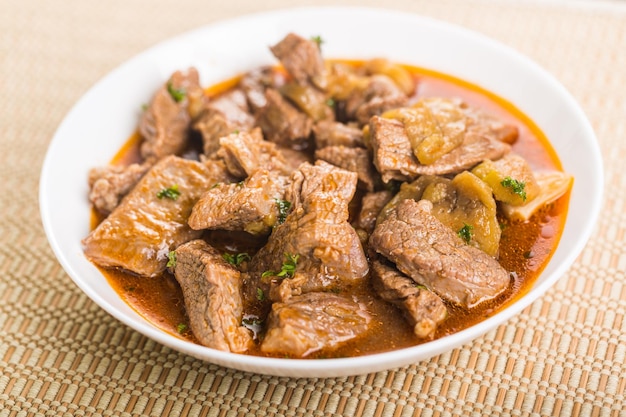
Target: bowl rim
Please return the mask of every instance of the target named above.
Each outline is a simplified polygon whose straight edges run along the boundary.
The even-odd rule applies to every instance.
[[[316,377],[332,377],[354,375],[381,371],[427,359],[456,348],[506,322],[527,307],[548,290],[570,267],[582,251],[594,228],[601,208],[604,181],[602,167],[602,161],[597,139],[589,122],[577,102],[559,81],[529,58],[506,45],[482,34],[457,25],[421,15],[382,8],[364,7],[329,7],[301,7],[254,13],[208,24],[162,41],[138,54],[118,66],[93,85],[76,103],[61,122],[48,148],[41,171],[39,193],[40,213],[45,232],[52,250],[62,266],[78,287],[98,305],[118,320],[146,336],[168,347],[206,361],[244,371],[281,376]],[[528,292],[514,303],[480,323],[434,341],[403,349],[357,357],[325,359],[292,359],[270,358],[223,352],[187,342],[163,331],[148,322],[140,323],[136,320],[129,320],[128,316],[87,283],[73,264],[67,248],[59,242],[59,233],[50,214],[52,206],[60,204],[51,196],[51,170],[55,168],[56,159],[63,148],[60,144],[67,127],[91,98],[106,86],[108,80],[121,74],[139,61],[173,45],[236,25],[245,25],[258,20],[274,21],[281,19],[324,17],[331,14],[359,18],[375,16],[396,22],[418,24],[463,37],[489,51],[497,51],[503,58],[524,66],[531,76],[540,79],[549,86],[578,121],[594,169],[592,179],[585,179],[591,182],[593,194],[587,198],[590,204],[586,213],[587,219],[579,228],[575,242],[563,259],[547,278],[536,283]],[[576,177],[575,186],[581,180]]]

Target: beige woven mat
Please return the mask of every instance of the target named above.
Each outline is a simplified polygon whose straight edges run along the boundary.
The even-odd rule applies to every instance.
[[[608,416],[625,415],[626,357],[626,213],[626,3],[452,1],[387,0],[385,6],[432,16],[480,31],[522,51],[558,77],[580,102],[596,130],[604,156],[607,185],[604,212],[586,249],[571,269],[547,294],[505,325],[459,349],[408,367],[364,376],[333,379],[292,379],[246,374],[205,363],[156,344],[116,321],[88,299],[61,269],[48,246],[39,218],[37,193],[40,167],[52,134],[70,107],[96,80],[133,55],[163,39],[213,21],[245,13],[311,2],[237,0],[113,0],[108,2],[4,0],[0,14],[0,417],[31,415],[164,415],[249,416],[360,415],[366,416],[451,415],[575,415]],[[342,5],[376,5],[378,1],[342,1]],[[320,0],[315,4],[333,4],[330,0]]]

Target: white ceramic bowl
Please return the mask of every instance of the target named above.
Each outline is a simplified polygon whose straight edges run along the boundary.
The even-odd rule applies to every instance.
[[[349,8],[305,8],[251,15],[204,27],[182,35],[153,47],[120,66],[91,88],[66,116],[51,142],[42,170],[40,186],[40,206],[43,222],[50,244],[63,267],[79,287],[94,301],[117,319],[148,337],[172,348],[210,362],[246,371],[296,377],[326,377],[368,373],[405,365],[426,359],[464,344],[505,322],[543,294],[570,266],[584,247],[599,213],[603,183],[601,157],[594,133],[582,111],[567,91],[549,74],[530,60],[507,47],[476,33],[424,17],[379,9]],[[514,304],[481,323],[449,336],[413,347],[385,353],[353,358],[310,360],[264,358],[222,352],[187,342],[161,331],[130,308],[109,285],[101,273],[83,256],[81,241],[89,232],[90,210],[87,198],[87,172],[92,167],[107,164],[135,129],[142,103],[148,102],[155,90],[176,70],[193,65],[200,71],[202,85],[207,86],[260,65],[276,62],[267,48],[291,31],[307,36],[321,35],[324,40],[323,51],[326,58],[361,58],[385,57],[393,61],[429,68],[456,76],[485,88],[512,102],[538,125],[548,137],[561,160],[564,170],[575,177],[568,217],[560,244],[546,268],[529,292]]]

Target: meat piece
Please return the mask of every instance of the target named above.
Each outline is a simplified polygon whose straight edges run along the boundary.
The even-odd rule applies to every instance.
[[[144,159],[158,160],[168,155],[179,154],[185,147],[187,143],[187,135],[191,120],[190,107],[192,103],[196,107],[203,94],[199,81],[198,71],[194,68],[190,68],[185,72],[178,71],[174,73],[164,86],[157,91],[148,107],[143,113],[139,125],[139,130],[144,140],[141,146],[141,154]]]
[[[311,85],[291,82],[282,86],[279,91],[286,98],[298,108],[310,117],[315,122],[323,120],[334,120],[335,116],[334,109],[329,103],[327,95],[325,93]]]
[[[466,243],[476,247],[493,257],[498,255],[501,233],[501,229],[497,217],[497,208],[491,188],[483,181],[468,171],[464,171],[452,179],[436,176],[422,176],[410,183],[403,183],[399,191],[383,209],[378,216],[377,223],[382,222],[387,216],[403,199],[412,199],[417,201],[423,199],[431,201],[433,205],[432,214],[447,227],[463,236]]]
[[[211,156],[219,147],[219,139],[232,133],[251,129],[254,123],[254,117],[250,114],[245,93],[239,89],[235,89],[217,97],[209,102],[197,121],[195,122],[193,127],[201,134],[203,142],[203,153],[207,156]]]
[[[356,126],[351,124],[346,124],[330,120],[323,120],[313,125],[313,130],[316,148],[319,149],[329,146],[363,147],[365,146],[363,142],[363,131]]]
[[[265,96],[268,103],[256,113],[256,123],[262,130],[267,140],[271,141],[283,146],[302,149],[307,147],[312,125],[312,119],[302,112],[298,110],[291,104],[277,91],[273,89],[268,89]]]
[[[268,88],[279,89],[285,82],[284,77],[280,72],[269,66],[256,68],[243,75],[239,83],[239,86],[246,95],[247,101],[252,113],[256,113],[260,109],[266,105],[267,101],[265,97],[265,92]]]
[[[122,198],[128,193],[151,166],[150,163],[134,163],[127,166],[116,166],[112,165],[91,169],[89,173],[89,177],[88,181],[90,189],[89,198],[95,209],[101,213],[107,215],[113,211],[119,204]]]
[[[266,244],[252,259],[250,270],[261,273],[267,271],[280,271],[286,254],[298,255],[297,272],[305,273],[312,277],[319,274],[329,281],[336,280],[351,282],[364,278],[368,271],[368,263],[355,230],[348,222],[348,205],[356,189],[356,174],[341,169],[319,160],[315,165],[305,163],[291,177],[292,182],[285,194],[285,199],[291,203],[291,210],[284,223],[275,227]]]
[[[369,241],[371,248],[396,264],[398,269],[448,301],[466,307],[472,307],[482,302],[496,297],[506,289],[510,281],[509,275],[496,260],[479,249],[464,243],[458,235],[432,215],[432,202],[424,200],[418,202],[408,199],[400,202],[395,210],[390,213],[386,220],[377,225]]]
[[[363,148],[351,148],[343,146],[329,146],[315,151],[315,158],[323,160],[343,169],[357,173],[358,179],[358,188],[371,192],[374,190],[376,183],[380,181],[379,177],[373,165],[368,151]]]
[[[401,121],[374,116],[370,121],[370,137],[373,153],[373,162],[385,182],[394,179],[402,181],[412,181],[420,175],[441,175],[461,172],[472,167],[486,159],[498,159],[510,151],[510,146],[504,143],[480,134],[477,130],[468,129],[461,145],[438,159],[434,163],[427,165],[420,164],[413,152],[410,141]]]
[[[319,46],[315,41],[303,38],[293,33],[290,33],[278,43],[270,48],[275,57],[280,60],[283,66],[292,77],[299,83],[304,84],[311,83],[319,88],[324,88],[326,83],[324,75],[325,71],[324,63]]]
[[[416,336],[420,338],[432,338],[439,324],[444,321],[447,316],[447,309],[442,299],[425,287],[417,284],[414,280],[404,275],[391,266],[375,259],[372,263],[371,281],[374,289],[382,299],[395,305],[402,310],[406,318],[412,327]]]
[[[333,349],[366,333],[371,319],[363,305],[349,298],[331,293],[324,293],[314,292],[290,298],[287,302],[274,303],[268,318],[268,329],[265,337],[261,345],[261,351],[268,353],[304,357],[323,349]]]
[[[264,140],[260,129],[256,128],[248,132],[241,132],[233,133],[221,138],[219,142],[221,148],[217,151],[216,156],[224,161],[229,172],[234,176],[238,178],[246,178],[254,172],[260,169],[276,170],[285,174],[291,172],[282,153],[275,144]]]
[[[219,184],[204,193],[200,199],[194,206],[188,221],[189,226],[194,230],[209,229],[242,230],[252,234],[267,234],[280,218],[279,203],[283,199],[287,178],[276,173],[261,169],[254,173],[247,179],[241,183]]]
[[[387,189],[382,191],[366,193],[361,200],[361,207],[355,226],[357,228],[364,231],[369,236],[374,230],[378,216],[381,211],[393,197],[393,193]]]
[[[226,172],[219,164],[211,167],[195,161],[170,156],[164,158],[154,165],[123,200],[121,204],[83,240],[84,252],[89,260],[102,267],[122,268],[142,276],[156,276],[164,270],[168,261],[168,253],[181,244],[198,237],[202,232],[191,229],[186,223],[193,206],[203,193],[214,184],[226,178]]]
[[[407,105],[408,99],[402,90],[387,76],[378,74],[371,76],[365,88],[357,88],[346,101],[345,106],[345,113],[350,119],[354,119],[361,125],[366,125],[372,116],[379,115],[385,111]]]
[[[252,343],[252,337],[249,331],[241,325],[243,316],[240,273],[237,269],[224,260],[222,254],[202,240],[194,240],[177,247],[175,253],[175,265],[173,269],[175,277],[182,289],[186,311],[189,317],[192,332],[201,344],[219,350],[240,353],[247,351]]]

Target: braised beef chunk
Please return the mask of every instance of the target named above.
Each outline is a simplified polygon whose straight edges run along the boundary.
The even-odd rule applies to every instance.
[[[243,311],[240,272],[226,261],[218,251],[202,240],[193,240],[176,248],[174,274],[182,289],[186,310],[189,317],[192,332],[201,344],[219,350],[241,353],[247,351],[253,342],[250,332],[242,325]]]
[[[420,338],[432,338],[438,325],[447,317],[447,309],[442,299],[425,287],[417,284],[414,280],[401,273],[395,268],[375,259],[372,263],[371,280],[374,289],[382,299],[395,305],[403,311],[405,316],[412,327],[416,336]]]
[[[318,122],[313,126],[313,130],[316,148],[319,149],[329,146],[364,147],[365,147],[363,140],[363,131],[353,124],[346,124],[330,120],[323,120]]]
[[[155,276],[164,271],[168,260],[168,253],[179,245],[198,237],[201,232],[193,230],[186,224],[193,206],[203,193],[216,182],[223,181],[226,175],[225,170],[213,169],[199,162],[184,159],[174,156],[169,156],[156,163],[143,177],[117,208],[83,240],[84,252],[88,259],[100,266],[122,268],[142,276]]]
[[[286,82],[279,72],[275,71],[272,67],[267,66],[254,69],[244,74],[239,83],[239,87],[243,90],[246,95],[247,101],[252,113],[256,113],[260,109],[266,105],[267,101],[265,97],[265,92],[268,88],[277,89],[281,87]]]
[[[431,213],[432,203],[426,200],[416,201],[408,199],[400,202],[382,223],[377,225],[369,241],[371,248],[396,264],[398,269],[448,301],[466,307],[471,307],[497,296],[506,289],[510,281],[509,275],[496,260],[479,249],[466,244],[457,233],[444,225]]]
[[[147,109],[143,112],[139,126],[139,130],[144,140],[141,147],[142,158],[156,160],[168,155],[179,154],[187,144],[187,133],[190,125],[192,114],[202,100],[203,92],[200,86],[198,73],[195,68],[190,68],[185,72],[177,71],[171,77],[155,94]]]
[[[304,84],[311,83],[320,88],[325,87],[324,72],[324,63],[319,46],[315,41],[301,37],[293,33],[290,33],[278,43],[270,48],[271,52],[280,60],[283,66],[292,77],[299,83]]]
[[[364,278],[368,271],[367,260],[355,230],[348,222],[348,205],[355,192],[357,179],[356,174],[341,169],[319,160],[315,165],[305,163],[291,177],[292,181],[285,194],[285,200],[291,204],[291,210],[283,223],[275,227],[266,245],[253,257],[250,270],[259,272],[272,271],[281,271],[286,254],[298,256],[296,272],[302,272],[314,277],[319,274],[329,281],[338,280],[348,282]]]
[[[368,78],[368,83],[364,88],[356,90],[347,100],[345,106],[345,112],[350,119],[355,119],[361,125],[366,125],[372,116],[379,115],[387,110],[407,105],[409,99],[400,88],[388,77],[384,75],[378,74]]]
[[[371,161],[370,155],[366,149],[362,148],[351,148],[343,146],[329,146],[315,151],[315,158],[323,160],[346,170],[357,173],[358,179],[358,188],[362,189],[369,192],[373,191],[379,178]]]
[[[420,175],[441,175],[461,172],[472,167],[486,159],[498,159],[510,151],[510,146],[480,133],[479,129],[468,129],[464,136],[462,144],[444,155],[431,164],[426,165],[420,164],[414,153],[403,123],[396,120],[375,116],[369,121],[371,143],[373,151],[373,162],[385,182],[393,179],[403,181],[410,181],[415,179]]]
[[[305,357],[322,349],[331,350],[366,333],[371,319],[363,305],[349,298],[331,293],[314,292],[290,298],[287,302],[274,303],[268,318],[268,330],[260,348],[263,352],[301,357]]]
[[[90,188],[89,199],[95,209],[101,213],[107,215],[117,207],[121,200],[134,186],[150,167],[151,163],[134,163],[127,166],[121,166],[111,165],[103,167],[94,168],[90,170],[88,182]]]
[[[265,96],[268,103],[256,113],[256,123],[262,130],[267,140],[271,141],[283,146],[297,148],[295,149],[306,148],[308,139],[310,135],[312,126],[312,119],[289,103],[277,90],[272,89],[268,89]]]
[[[203,154],[210,157],[219,147],[219,139],[232,133],[240,131],[246,131],[252,128],[254,121],[252,114],[249,111],[245,93],[239,89],[234,89],[215,98],[208,103],[193,126],[202,136],[203,144]]]
[[[238,178],[242,179],[247,177],[259,169],[275,170],[287,174],[290,170],[282,153],[274,143],[265,141],[259,128],[256,128],[248,132],[240,132],[232,133],[220,139],[219,143],[220,147],[216,154],[217,157],[222,159],[231,175]]]
[[[369,236],[373,231],[377,221],[378,216],[381,211],[393,197],[393,193],[387,190],[366,193],[361,200],[361,208],[355,224],[355,228],[362,230]]]
[[[194,206],[188,221],[190,227],[195,230],[207,229],[242,230],[252,234],[267,234],[277,222],[280,216],[277,202],[283,200],[287,178],[275,172],[260,169],[252,174],[249,178],[239,183],[223,184],[219,183],[204,193],[200,199]]]

